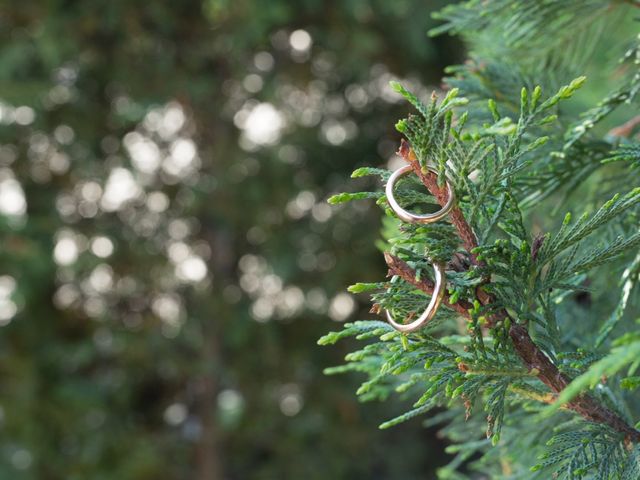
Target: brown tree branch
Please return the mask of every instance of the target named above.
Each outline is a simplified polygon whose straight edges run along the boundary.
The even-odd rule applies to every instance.
[[[404,158],[412,167],[418,177],[436,199],[441,206],[445,205],[448,197],[447,188],[438,186],[437,181],[437,175],[430,171],[422,169],[414,152],[406,141],[402,140],[398,154]],[[468,251],[474,264],[478,265],[479,263],[475,255],[470,252],[477,244],[474,232],[466,221],[460,208],[456,204],[452,209],[449,215],[450,220],[456,229],[463,243],[464,248]]]
[[[516,352],[528,369],[555,394],[562,392],[572,380],[564,375],[545,353],[537,346],[530,336],[527,328],[510,317],[506,310],[501,309],[489,318],[490,325],[494,325],[499,319],[511,318],[509,334]],[[628,424],[614,412],[603,406],[590,396],[585,393],[566,404],[566,408],[574,411],[590,421],[605,424],[622,433],[631,441],[640,442],[640,432]],[[446,203],[447,197],[446,187],[441,189],[437,184],[437,175],[422,170],[413,151],[404,140],[398,153],[409,162],[418,176],[426,187],[442,206]],[[432,294],[434,287],[432,282],[423,279],[417,280],[415,271],[406,262],[386,252],[385,257],[391,275],[396,275],[428,294]],[[459,207],[455,206],[451,212],[450,218],[460,237],[464,246],[476,265],[480,264],[471,252],[478,244],[474,233]],[[472,307],[471,302],[460,300],[453,305],[450,301],[449,296],[445,294],[444,303],[467,319],[471,318],[469,311]],[[480,287],[476,291],[476,296],[482,305],[491,305],[495,299]]]
[[[434,283],[428,279],[424,278],[417,279],[416,275],[416,271],[411,268],[407,263],[386,251],[384,256],[389,269],[390,276],[399,276],[407,282],[422,291],[430,295],[434,293]],[[474,306],[462,299],[456,303],[451,303],[448,295],[444,296],[443,303],[463,316],[469,316],[468,310]]]
[[[633,132],[633,131],[640,123],[640,115],[639,115],[632,118],[623,124],[611,129],[607,134],[608,136],[629,138]]]

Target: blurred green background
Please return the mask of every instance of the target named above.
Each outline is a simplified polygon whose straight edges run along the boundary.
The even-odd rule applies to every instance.
[[[379,236],[379,212],[371,202],[336,208],[325,204],[329,194],[363,185],[345,180],[356,166],[393,164],[399,138],[393,124],[409,110],[387,86],[395,78],[422,94],[438,88],[444,66],[462,61],[462,46],[450,37],[427,38],[431,13],[446,1],[282,0],[131,1],[9,0],[0,9],[0,479],[135,479],[426,479],[447,459],[435,434],[414,422],[380,433],[376,425],[397,413],[390,405],[358,405],[354,395],[357,377],[323,377],[322,368],[340,363],[351,345],[322,350],[315,340],[339,323],[366,314],[367,306],[344,292],[350,282],[380,279],[386,270],[373,242]]]

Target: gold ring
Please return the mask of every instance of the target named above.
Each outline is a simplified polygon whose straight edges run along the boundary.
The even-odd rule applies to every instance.
[[[388,322],[397,330],[404,333],[408,333],[413,332],[421,328],[434,317],[444,297],[445,291],[445,267],[443,263],[434,262],[432,265],[434,269],[435,277],[435,285],[431,300],[427,307],[419,318],[407,324],[401,324],[396,322],[393,318],[389,310],[386,311]]]
[[[455,201],[455,192],[448,180],[446,183],[449,195],[446,204],[438,211],[434,213],[421,215],[411,213],[405,210],[399,205],[394,196],[393,190],[397,180],[411,172],[413,168],[409,165],[400,168],[393,173],[387,182],[385,192],[387,200],[391,208],[398,217],[403,221],[409,223],[417,223],[426,224],[435,222],[445,217],[450,212],[454,205]],[[429,171],[437,174],[437,170],[428,166]]]

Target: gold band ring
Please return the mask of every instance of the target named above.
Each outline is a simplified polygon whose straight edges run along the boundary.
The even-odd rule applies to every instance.
[[[386,310],[386,315],[389,323],[397,330],[404,333],[408,333],[413,332],[421,328],[434,317],[443,299],[445,292],[445,267],[443,263],[434,262],[432,265],[434,269],[435,277],[435,284],[433,293],[429,304],[419,318],[407,324],[401,324],[396,322],[393,318],[389,310]]]
[[[393,173],[387,182],[385,192],[387,200],[391,208],[398,217],[403,221],[409,223],[417,223],[426,224],[435,222],[445,217],[453,207],[455,202],[455,194],[452,186],[447,180],[448,198],[446,204],[437,212],[429,214],[413,214],[402,208],[395,199],[393,191],[396,181],[411,172],[413,168],[409,165],[400,168]],[[437,174],[437,170],[428,166],[429,171]]]

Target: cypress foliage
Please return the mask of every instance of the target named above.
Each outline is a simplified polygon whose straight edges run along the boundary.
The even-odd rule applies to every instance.
[[[395,195],[403,207],[417,212],[428,203],[446,203],[445,177],[456,191],[457,203],[445,221],[429,224],[402,224],[390,209],[382,189],[331,196],[330,203],[374,198],[386,213],[383,245],[390,278],[349,287],[352,294],[370,293],[375,314],[390,309],[398,319],[420,315],[434,290],[431,262],[446,262],[446,296],[435,318],[419,331],[404,335],[379,318],[354,322],[319,339],[322,346],[353,336],[365,345],[346,356],[347,364],[327,369],[326,373],[361,372],[368,377],[356,393],[364,400],[383,400],[396,396],[414,402],[404,414],[380,424],[380,429],[420,418],[428,425],[438,424],[451,443],[452,462],[438,472],[441,479],[479,478],[473,472],[504,479],[640,479],[639,380],[640,333],[638,329],[637,283],[640,272],[639,185],[640,146],[634,138],[638,122],[625,108],[634,104],[640,84],[638,36],[626,38],[627,49],[615,43],[621,61],[612,67],[608,93],[582,112],[571,98],[582,89],[590,90],[583,73],[612,30],[625,23],[638,3],[630,1],[468,1],[445,8],[437,16],[445,22],[432,32],[462,35],[471,50],[468,63],[450,68],[445,91],[424,103],[400,84],[391,85],[416,111],[395,126],[404,137],[399,153],[415,171],[398,184]],[[391,172],[366,166],[355,171],[353,177],[375,175],[386,181]],[[612,129],[621,117],[626,123]]]

